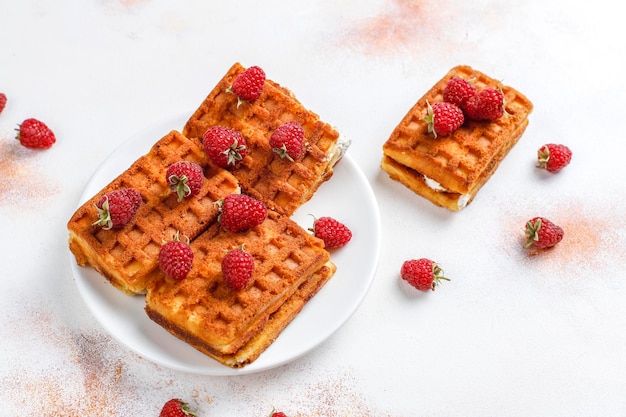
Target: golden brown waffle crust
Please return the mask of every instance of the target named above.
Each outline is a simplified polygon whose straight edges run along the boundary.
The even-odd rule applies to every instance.
[[[218,210],[214,203],[228,194],[239,191],[237,180],[227,171],[209,164],[201,147],[178,132],[171,131],[155,143],[147,153],[135,161],[131,166],[78,208],[68,222],[69,248],[75,256],[78,265],[92,267],[112,283],[115,287],[128,294],[140,294],[145,292],[147,275],[157,267],[158,254],[163,241],[169,241],[177,231],[192,240],[217,218]],[[141,194],[143,202],[132,221],[121,229],[107,230],[92,225],[97,219],[96,203],[104,193],[127,187],[135,188]],[[166,182],[165,174],[168,166],[182,159],[195,162],[203,167],[205,178],[200,193],[192,199],[186,199],[179,203]]]
[[[330,260],[330,256],[323,246],[323,242],[307,232],[289,218],[270,211],[266,220],[260,225],[245,233],[233,233],[225,231],[216,223],[190,244],[194,254],[194,265],[185,280],[178,282],[164,275],[160,270],[156,270],[150,280],[146,300],[149,309],[157,312],[173,326],[182,328],[203,342],[205,349],[221,354],[233,354],[264,327],[270,314],[276,310],[317,270]],[[231,289],[225,284],[221,271],[221,262],[226,252],[243,246],[255,259],[255,270],[250,284],[246,289],[238,291]]]
[[[252,103],[245,102],[238,106],[236,95],[226,92],[237,76],[246,69],[240,64],[236,62],[227,72],[192,115],[184,126],[183,133],[187,137],[201,141],[206,130],[219,124],[240,131],[246,139],[248,148],[247,155],[236,168],[228,168],[239,180],[243,191],[263,202],[270,208],[282,214],[292,215],[298,207],[310,199],[318,188],[333,175],[333,168],[344,154],[349,143],[336,129],[321,120],[317,114],[304,107],[289,90],[269,79],[266,80],[263,92],[259,98]],[[272,133],[280,124],[295,121],[301,124],[305,133],[304,152],[300,159],[293,162],[278,157],[272,150],[269,144],[269,139]]]
[[[438,183],[448,193],[469,196],[471,199],[493,173],[500,162],[521,136],[528,123],[528,116],[533,108],[532,103],[519,91],[468,66],[458,66],[452,69],[416,102],[396,127],[383,146],[383,154],[399,164]],[[433,103],[443,100],[443,92],[446,84],[453,76],[472,80],[478,90],[488,87],[496,88],[501,87],[504,95],[506,114],[494,122],[482,122],[466,121],[463,126],[447,137],[436,137],[427,131],[427,122],[423,119],[427,112],[427,102]]]
[[[225,354],[215,349],[202,338],[190,332],[186,326],[182,326],[178,323],[168,318],[168,314],[163,314],[148,303],[145,308],[148,316],[167,331],[186,343],[221,363],[232,368],[241,368],[255,361],[276,339],[280,334],[294,319],[301,311],[310,299],[314,297],[336,272],[336,265],[329,261],[305,280],[291,296],[275,311],[266,317],[263,324],[258,328],[256,334],[252,335],[236,352]]]

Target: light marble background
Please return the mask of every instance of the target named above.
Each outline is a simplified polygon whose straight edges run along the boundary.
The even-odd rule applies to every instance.
[[[110,0],[72,1],[0,0],[0,88],[10,99],[0,118],[0,250],[2,254],[0,304],[0,416],[156,416],[167,398],[182,397],[204,416],[267,416],[274,406],[291,416],[626,416],[626,254],[623,112],[626,107],[626,84],[623,73],[626,30],[620,4],[610,1],[379,0],[334,2]],[[230,377],[212,377],[182,373],[155,365],[116,342],[94,319],[76,288],[67,243],[66,225],[90,176],[107,155],[135,133],[195,108],[233,62],[264,67],[268,77],[292,89],[300,100],[354,141],[349,152],[362,169],[376,194],[382,218],[381,258],[372,287],[358,311],[338,332],[307,356],[281,367],[261,373]],[[381,146],[408,108],[437,80],[458,63],[470,65],[524,92],[536,105],[526,133],[468,209],[455,214],[436,207],[391,180],[380,170]],[[438,261],[452,280],[433,293],[415,294],[399,284],[399,270],[403,260],[426,256]],[[545,215],[565,227],[566,239],[551,252],[530,258],[521,247],[524,222],[535,215]],[[13,140],[15,125],[28,117],[39,117],[55,131],[58,141],[52,149],[37,153],[19,148]],[[575,154],[571,165],[555,176],[535,169],[536,149],[546,142],[566,142]]]

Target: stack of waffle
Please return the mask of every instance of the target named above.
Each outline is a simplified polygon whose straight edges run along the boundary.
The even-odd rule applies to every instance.
[[[471,202],[480,189],[494,173],[501,162],[517,142],[528,125],[528,117],[533,107],[532,103],[520,92],[509,86],[502,86],[505,104],[506,114],[495,121],[487,122],[466,121],[464,125],[447,137],[435,137],[427,130],[427,123],[424,119],[427,113],[427,102],[434,103],[443,100],[443,91],[448,81],[454,77],[460,77],[472,81],[478,91],[488,87],[495,88],[500,86],[500,82],[468,66],[459,66],[452,69],[423,96],[414,105],[397,126],[383,146],[383,156],[381,167],[395,180],[437,205],[455,211],[462,209]]]
[[[150,150],[78,209],[68,222],[69,246],[79,265],[94,268],[117,288],[128,294],[145,294],[147,315],[174,335],[227,366],[236,368],[251,363],[269,346],[305,305],[333,275],[336,268],[322,242],[303,229],[290,218],[297,208],[310,199],[321,184],[332,176],[333,168],[343,155],[348,145],[334,128],[321,121],[317,115],[303,107],[289,91],[267,79],[261,97],[252,103],[237,104],[237,97],[226,90],[245,68],[235,63],[186,123],[181,132],[172,131],[156,142]],[[236,191],[248,194],[265,203],[268,208],[268,217],[262,224],[242,233],[225,232],[217,221],[219,211],[215,202]],[[227,170],[214,166],[206,156],[201,142],[204,131],[216,124],[241,131],[247,141],[248,153],[236,168]],[[95,204],[104,193],[131,186],[140,192],[143,203],[131,222],[120,229],[106,230],[93,225],[98,216]],[[158,254],[163,241],[170,240],[176,232],[189,238],[194,254],[194,264],[186,280],[177,281],[165,275],[158,267]],[[168,166],[180,160],[194,161],[203,168],[205,180],[200,194],[179,202],[168,186],[165,175]],[[221,260],[227,250],[242,247],[255,258],[255,270],[250,286],[238,292],[225,285],[221,276]],[[276,127],[287,121],[299,121],[305,132],[304,155],[294,162],[282,159],[272,151],[267,141]]]

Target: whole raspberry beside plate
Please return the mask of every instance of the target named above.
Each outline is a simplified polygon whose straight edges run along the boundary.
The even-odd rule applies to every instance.
[[[564,236],[564,232],[563,229],[544,217],[534,217],[526,223],[525,233],[526,237],[525,248],[533,247],[543,249],[554,246],[562,240]]]
[[[170,400],[165,403],[158,417],[179,417],[196,416],[196,413],[190,410],[188,404],[179,399],[175,398]]]
[[[7,97],[5,93],[0,93],[0,113],[3,111],[6,105],[7,101]]]
[[[23,146],[32,149],[46,149],[51,147],[56,142],[56,138],[54,133],[46,124],[39,120],[34,118],[28,118],[20,124],[17,130],[18,131],[17,138]]]
[[[423,291],[435,290],[442,280],[450,280],[443,275],[443,271],[437,263],[427,258],[421,258],[419,259],[408,260],[403,263],[400,271],[402,279],[418,290]]]
[[[571,162],[572,152],[568,147],[562,144],[556,144],[550,143],[542,146],[537,152],[537,156],[539,167],[545,169],[550,173],[554,173],[558,172],[565,167]]]

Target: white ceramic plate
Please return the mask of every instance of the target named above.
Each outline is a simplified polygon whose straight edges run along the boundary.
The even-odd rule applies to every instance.
[[[144,311],[145,301],[144,296],[128,296],[117,290],[93,269],[78,267],[72,256],[71,261],[78,288],[87,306],[105,329],[116,339],[146,359],[167,367],[188,372],[209,375],[233,375],[262,371],[287,363],[309,352],[327,339],[345,323],[357,309],[366,295],[373,280],[379,257],[380,243],[380,217],[377,203],[369,182],[348,153],[336,167],[333,177],[321,186],[313,198],[296,212],[292,218],[306,229],[312,225],[312,216],[332,216],[346,224],[353,231],[353,238],[348,245],[331,253],[331,258],[337,266],[337,272],[315,297],[309,301],[301,312],[266,351],[254,362],[241,369],[231,369],[206,356],[168,333],[148,318]],[[181,130],[186,119],[180,117],[145,131],[131,138],[114,151],[97,170],[87,184],[81,197],[80,205],[95,194],[142,155],[148,152],[153,143],[173,129]]]

